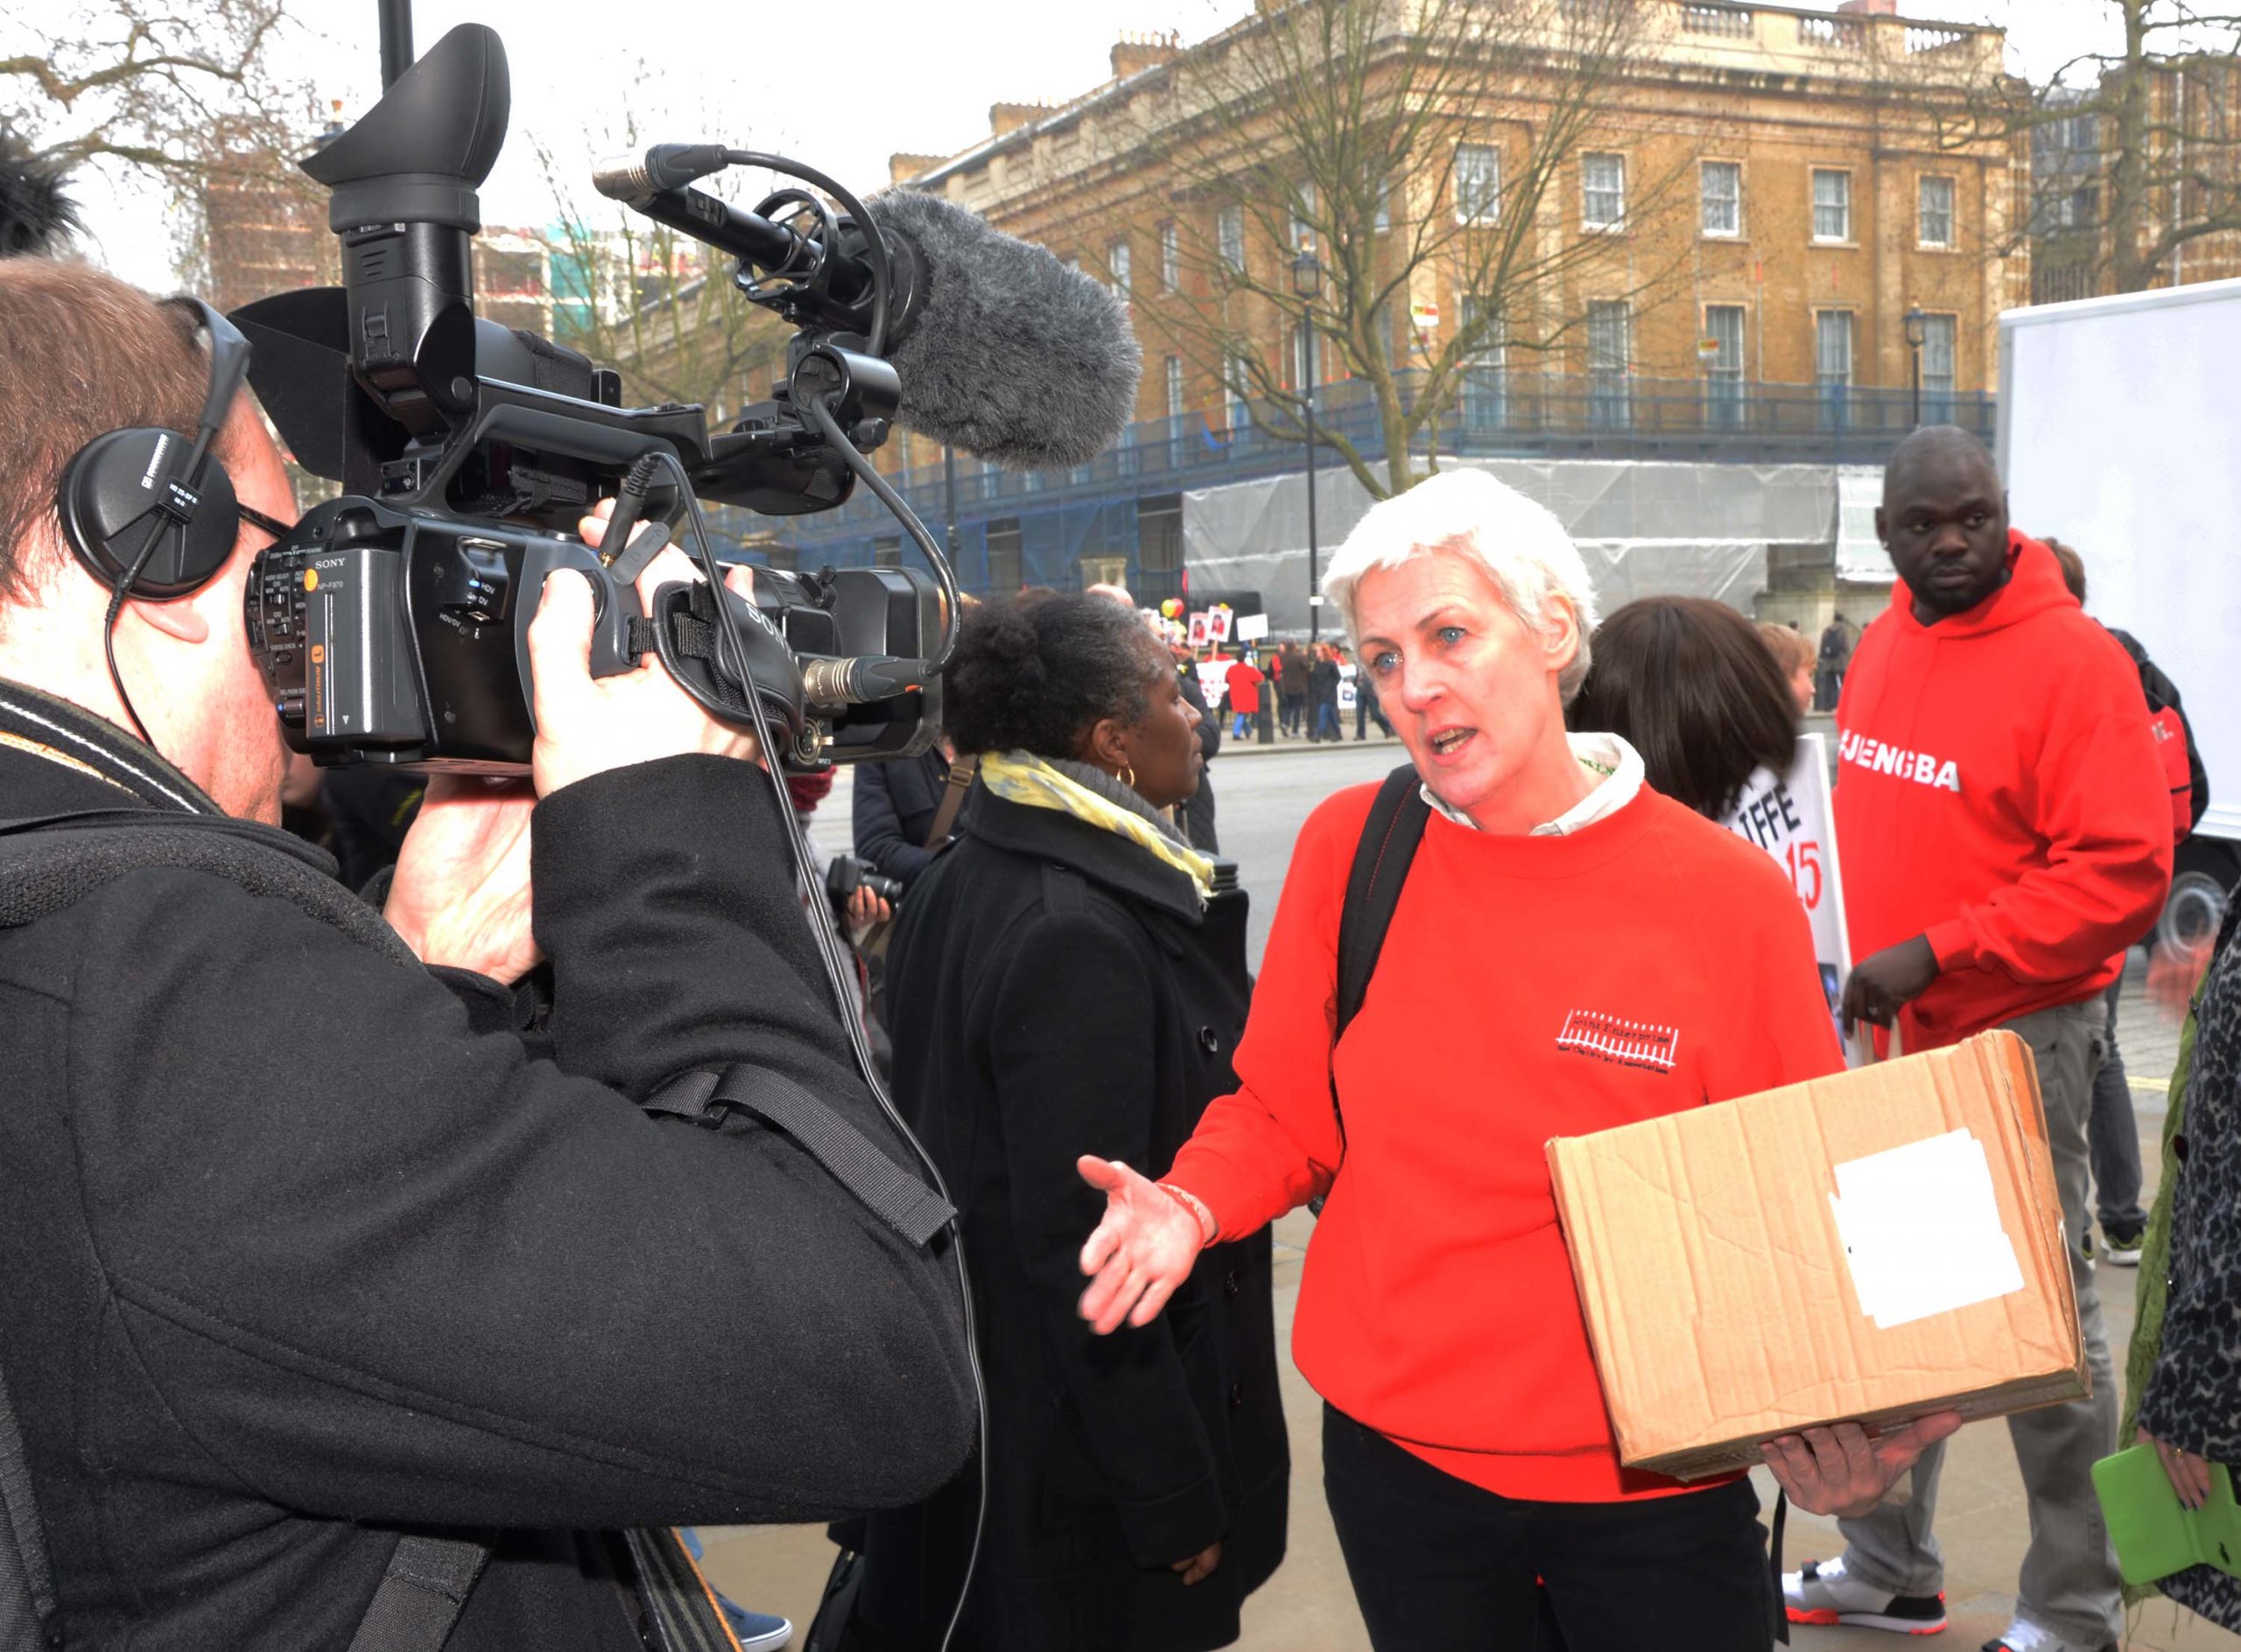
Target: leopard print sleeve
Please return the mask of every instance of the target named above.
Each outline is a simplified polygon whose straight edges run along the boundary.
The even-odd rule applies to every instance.
[[[2172,1206],[2168,1300],[2157,1360],[2139,1405],[2139,1423],[2154,1437],[2218,1462],[2241,1465],[2241,943],[2222,946],[2196,1005],[2196,1045],[2184,1100],[2183,1156]]]

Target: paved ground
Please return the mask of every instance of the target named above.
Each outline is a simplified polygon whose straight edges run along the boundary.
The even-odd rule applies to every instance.
[[[1339,745],[1226,749],[1212,770],[1219,792],[1219,832],[1254,901],[1253,954],[1256,965],[1298,826],[1318,800],[1341,786],[1380,777],[1403,758],[1396,744],[1353,744]],[[1975,1648],[2008,1627],[2014,1577],[2028,1536],[2028,1517],[2005,1429],[1984,1424],[1956,1436],[1944,1479],[1938,1525],[1947,1556],[1950,1627],[1943,1645]],[[1318,1402],[1286,1361],[1285,1400],[1295,1458],[1290,1550],[1284,1567],[1247,1606],[1242,1652],[1367,1652],[1320,1491]],[[806,1626],[832,1553],[814,1527],[707,1530],[709,1572],[720,1588],[761,1609],[783,1612]],[[2132,1079],[2152,1188],[2163,1115],[2163,1094],[2176,1052],[2176,1026],[2161,1021],[2139,991],[2140,970],[2136,961],[2120,1010],[2121,1038]],[[2236,1639],[2160,1601],[2133,1613],[2125,1645],[2151,1652],[2202,1652],[2236,1646]],[[1301,1211],[1277,1225],[1276,1308],[1280,1339],[1287,1344],[1302,1255],[1312,1220]],[[2101,1278],[2104,1308],[2120,1371],[2132,1328],[2136,1270],[2104,1267]],[[1793,1636],[1798,1652],[1895,1652],[1906,1643],[1877,1631],[1799,1628]],[[1788,1564],[1837,1552],[1833,1523],[1794,1514],[1788,1530]],[[828,802],[815,835],[826,848],[846,847],[848,799],[846,775]],[[1760,1475],[1762,1502],[1771,1503],[1771,1485]]]

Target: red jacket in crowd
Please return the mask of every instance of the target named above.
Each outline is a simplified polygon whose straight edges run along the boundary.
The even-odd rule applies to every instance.
[[[2136,669],[2121,647],[2069,594],[2052,552],[2019,532],[2011,534],[2009,580],[1978,608],[1926,626],[1914,617],[1912,592],[1898,582],[1889,608],[1863,635],[1841,693],[1835,812],[1851,946],[1857,959],[1921,935],[1928,940],[1942,972],[1900,1018],[1904,1049],[1942,1046],[2019,1016],[2098,995],[2120,974],[2123,953],[2153,924],[2173,871],[2170,805]]]
[[[1226,678],[1227,705],[1232,711],[1248,715],[1256,714],[1260,707],[1260,684],[1266,679],[1264,675],[1253,663],[1248,655],[1233,663]]]

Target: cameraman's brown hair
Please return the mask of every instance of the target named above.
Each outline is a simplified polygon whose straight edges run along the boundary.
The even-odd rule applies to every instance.
[[[1786,773],[1794,759],[1799,718],[1789,685],[1752,622],[1721,602],[1702,598],[1651,597],[1627,603],[1611,615],[1593,633],[1591,669],[1565,718],[1570,729],[1615,733],[1640,750],[1650,786],[1700,814],[1718,821],[1732,808],[1755,769]]]
[[[193,432],[207,394],[208,369],[191,319],[114,278],[82,264],[24,257],[0,260],[0,604],[25,602],[53,570],[49,565],[32,566],[34,532],[43,526],[58,533],[57,486],[67,461],[86,444],[113,428],[157,426]]]

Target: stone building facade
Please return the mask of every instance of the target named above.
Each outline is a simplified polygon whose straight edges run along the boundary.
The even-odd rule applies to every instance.
[[[1907,387],[1918,362],[1933,411],[1939,393],[1983,391],[1996,383],[1996,316],[2028,299],[2028,137],[1941,144],[1933,112],[2002,69],[2000,30],[1900,18],[1881,0],[1823,11],[1719,0],[1640,0],[1644,39],[1540,202],[1535,235],[1598,245],[1532,292],[1541,347],[1490,350],[1488,366],[1540,374],[1619,378],[1742,397],[1760,386]],[[895,182],[940,193],[1111,281],[1129,298],[1147,358],[1137,416],[1148,420],[1223,406],[1222,368],[1187,346],[1188,309],[1208,302],[1208,286],[1182,248],[1238,250],[1268,281],[1295,253],[1263,213],[1226,225],[1198,151],[1184,170],[1175,133],[1209,116],[1193,60],[1266,21],[1259,16],[1189,49],[1170,39],[1128,39],[1113,49],[1111,81],[1058,106],[998,104],[987,140],[953,157],[895,156]],[[1516,176],[1549,79],[1567,72],[1555,46],[1528,67],[1485,130],[1461,132],[1470,165],[1440,159],[1434,177],[1394,179],[1395,216],[1474,209],[1475,171]],[[1402,357],[1451,333],[1472,301],[1446,262],[1431,258],[1415,270],[1389,320]],[[1271,313],[1254,341],[1295,383],[1296,348]],[[905,467],[931,461],[931,444],[896,444]],[[1247,167],[1258,134],[1240,120],[1236,151]]]

